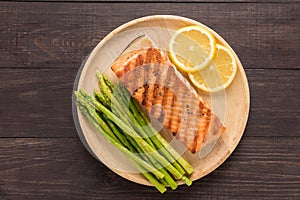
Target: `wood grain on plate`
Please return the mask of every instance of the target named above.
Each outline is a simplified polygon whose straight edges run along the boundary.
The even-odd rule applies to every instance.
[[[83,89],[91,94],[97,86],[97,79],[95,73],[97,69],[104,72],[109,75],[112,79],[116,77],[110,69],[111,65],[132,40],[141,35],[146,35],[160,48],[167,51],[168,42],[175,31],[182,27],[193,25],[205,26],[203,24],[183,17],[166,15],[155,15],[136,19],[125,24],[119,27],[106,36],[95,48],[91,53],[85,64],[80,76],[78,84],[78,89]],[[215,146],[205,158],[199,159],[198,154],[192,154],[187,150],[184,156],[195,168],[194,173],[189,177],[194,181],[208,174],[222,164],[234,150],[242,136],[248,117],[250,100],[248,84],[243,68],[239,60],[236,56],[238,70],[234,80],[230,86],[225,91],[214,94],[207,95],[206,93],[199,93],[207,102],[211,102],[212,111],[216,114],[223,120],[227,127],[226,131],[220,138]],[[132,167],[125,157],[102,137],[97,132],[77,108],[78,118],[75,118],[75,123],[79,123],[83,134],[89,146],[95,155],[106,165],[121,176],[129,180],[142,184],[151,185],[141,174],[131,173]],[[215,37],[218,43],[223,45],[230,49],[230,46],[214,31],[207,27]]]

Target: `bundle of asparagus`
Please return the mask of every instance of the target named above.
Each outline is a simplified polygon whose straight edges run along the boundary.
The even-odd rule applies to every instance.
[[[135,167],[163,194],[166,190],[166,186],[170,186],[174,190],[178,187],[176,180],[182,180],[186,185],[190,186],[192,182],[187,176],[193,173],[194,168],[182,157],[169,144],[158,132],[151,124],[149,119],[141,109],[137,102],[133,99],[127,89],[120,83],[115,86],[111,83],[107,76],[97,71],[97,76],[99,80],[99,85],[100,91],[95,91],[94,97],[81,90],[75,92],[77,106],[80,110],[104,137],[111,143],[121,151],[126,154]]]

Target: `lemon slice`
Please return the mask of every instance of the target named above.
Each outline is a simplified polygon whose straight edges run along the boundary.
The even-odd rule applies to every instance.
[[[171,39],[169,43],[169,55],[172,62],[180,69],[186,72],[194,72],[203,69],[209,65],[215,54],[216,50],[216,42],[214,37],[206,28],[199,26],[189,26],[180,29],[175,32]]]
[[[211,62],[210,66],[203,70],[191,73],[188,73],[188,75],[193,84],[198,88],[204,91],[209,92],[217,92],[222,90],[228,87],[234,78],[236,74],[237,70],[237,67],[234,55],[233,55],[229,49],[221,45],[217,44],[216,45],[216,54],[212,62]]]

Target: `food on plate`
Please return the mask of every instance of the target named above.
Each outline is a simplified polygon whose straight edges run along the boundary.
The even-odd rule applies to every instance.
[[[216,51],[216,41],[214,37],[205,27],[199,26],[188,26],[180,29],[175,32],[172,37],[169,43],[169,55],[171,60],[177,67],[185,72],[194,72],[205,69],[208,66],[215,55]]]
[[[194,167],[186,160],[162,137],[154,124],[158,122],[162,125],[184,144],[191,153],[198,152],[206,146],[217,141],[226,129],[224,123],[214,114],[212,110],[192,85],[206,92],[217,92],[229,86],[234,78],[237,71],[235,58],[231,50],[217,43],[213,35],[203,26],[189,26],[177,30],[170,40],[167,52],[157,47],[155,43],[145,35],[143,35],[132,41],[110,67],[119,79],[114,85],[107,76],[99,72],[96,73],[99,81],[99,87],[95,90],[94,95],[90,95],[83,90],[75,91],[77,107],[81,112],[108,141],[125,154],[144,177],[163,194],[166,190],[166,186],[170,186],[174,190],[178,187],[178,179],[190,186],[192,182],[189,177],[194,171]],[[144,107],[149,113],[144,113]]]
[[[98,72],[99,85],[100,91],[95,89],[95,96],[91,96],[83,90],[76,91],[75,93],[77,106],[81,112],[100,133],[112,144],[127,156],[134,165],[154,187],[163,194],[166,190],[166,186],[170,186],[174,190],[178,187],[176,180],[180,180],[189,186],[193,183],[188,177],[194,170],[193,166],[190,164],[180,155],[169,144],[157,131],[150,123],[146,130],[141,127],[149,123],[149,119],[143,113],[138,105],[131,98],[127,89],[120,84],[113,85],[105,75]],[[125,106],[128,101],[130,106]]]
[[[146,35],[139,38],[131,44],[113,64],[111,68],[132,95],[140,104],[145,106],[152,116],[162,123],[170,131],[193,153],[198,151],[209,142],[217,140],[224,132],[226,128],[222,121],[216,116],[191,85],[169,60],[168,56],[152,42]]]
[[[190,79],[195,86],[203,91],[210,92],[217,92],[223,90],[228,87],[233,80],[235,76],[237,71],[237,67],[236,62],[234,56],[229,49],[221,45],[217,44],[216,47],[217,47],[216,54],[213,59],[210,65],[210,66],[203,70],[195,72],[188,73],[188,75]]]
[[[216,39],[207,28],[200,26],[189,26],[178,29],[173,35],[169,43],[169,55],[172,61],[178,69],[188,73],[190,79],[194,86],[203,91],[208,92],[218,92],[228,87],[234,78],[237,70],[237,67],[233,53],[228,48],[216,43]]]

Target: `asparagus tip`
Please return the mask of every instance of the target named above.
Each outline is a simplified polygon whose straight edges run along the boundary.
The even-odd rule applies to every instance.
[[[192,181],[188,178],[189,177],[183,176],[181,180],[188,186],[191,186],[192,185]]]
[[[74,95],[77,97],[79,95],[79,91],[74,91]]]
[[[102,74],[97,68],[96,72],[97,78],[100,79],[102,75]]]

